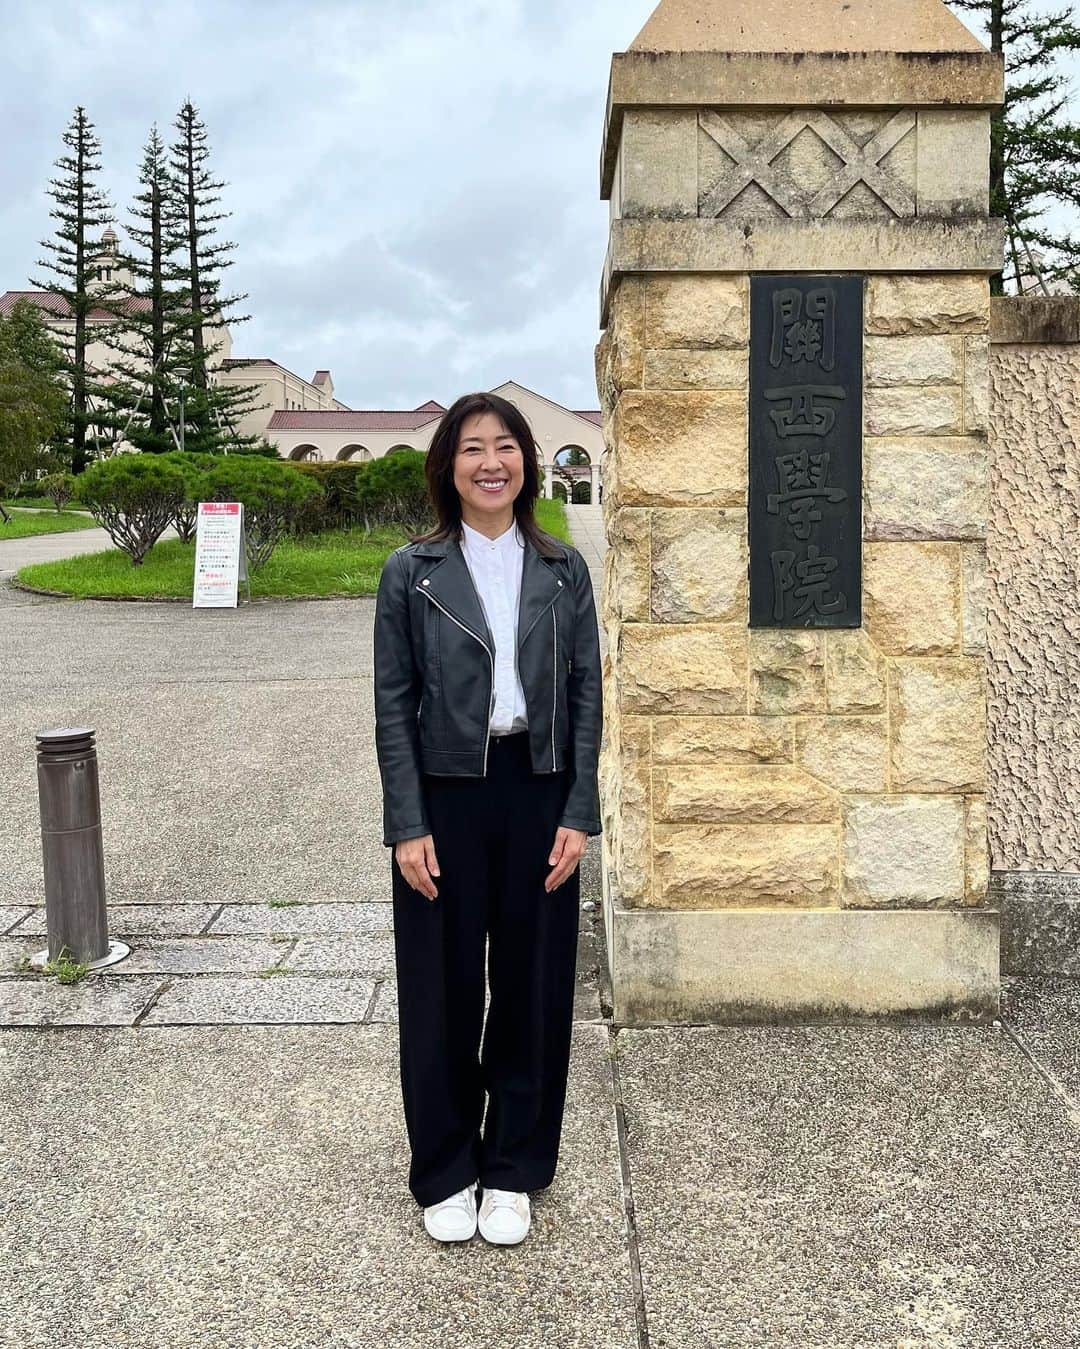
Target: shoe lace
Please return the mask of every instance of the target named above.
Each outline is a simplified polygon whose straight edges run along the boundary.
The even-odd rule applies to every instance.
[[[439,1208],[459,1207],[467,1213],[471,1211],[470,1195],[471,1191],[471,1187],[466,1187],[455,1193],[440,1203]]]
[[[518,1192],[513,1192],[495,1188],[485,1192],[489,1199],[491,1208],[497,1208],[502,1207],[516,1210],[520,1197]]]

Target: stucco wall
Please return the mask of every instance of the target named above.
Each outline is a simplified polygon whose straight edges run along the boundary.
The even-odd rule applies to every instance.
[[[992,460],[991,522],[988,538],[989,752],[989,821],[992,865],[995,871],[1080,871],[1080,427],[1080,300],[1031,301],[995,300],[990,367],[992,402],[990,437]]]

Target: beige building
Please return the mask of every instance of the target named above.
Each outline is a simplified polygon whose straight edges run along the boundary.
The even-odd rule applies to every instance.
[[[412,410],[349,410],[277,409],[270,418],[266,434],[285,458],[314,460],[376,459],[401,448],[426,451],[445,408],[433,400]],[[569,486],[575,503],[600,500],[600,457],[604,445],[599,411],[571,411],[510,380],[491,391],[513,403],[527,419],[535,436],[544,472],[544,495],[566,497]]]

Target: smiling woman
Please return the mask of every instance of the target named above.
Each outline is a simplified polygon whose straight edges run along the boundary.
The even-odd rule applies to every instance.
[[[590,578],[581,554],[540,529],[534,515],[540,485],[537,446],[522,412],[496,394],[472,394],[460,399],[442,416],[424,466],[438,525],[389,557],[380,583],[374,624],[376,741],[384,800],[384,843],[390,848],[400,1023],[401,1081],[412,1156],[409,1181],[429,1234],[441,1241],[467,1240],[477,1229],[493,1244],[515,1244],[527,1235],[531,1218],[528,1191],[546,1187],[554,1177],[567,1083],[579,909],[579,863],[589,836],[600,832],[597,766],[602,720],[599,640]],[[485,943],[492,1004],[484,1028]]]

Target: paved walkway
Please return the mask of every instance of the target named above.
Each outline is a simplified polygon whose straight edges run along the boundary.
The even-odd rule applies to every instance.
[[[574,505],[566,507],[572,540],[589,566],[598,616],[600,612],[604,571],[604,561],[607,545],[600,505]],[[606,650],[606,635],[601,621],[601,651]]]
[[[556,1183],[534,1197],[534,1231],[520,1248],[440,1248],[426,1237],[405,1183],[408,1153],[399,1100],[388,854],[381,844],[372,719],[372,601],[261,603],[226,611],[49,600],[0,587],[0,1149],[0,1297],[7,1340],[23,1349],[184,1346],[194,1349],[413,1349],[426,1344],[557,1349],[1045,1349],[1076,1344],[1076,1289],[1080,1280],[1080,980],[1011,981],[1001,1024],[648,1028],[612,1025],[598,927],[598,839],[585,857],[576,1017],[562,1150]],[[69,723],[98,729],[111,934],[132,944],[129,960],[69,987],[20,969],[20,959],[45,944],[33,732]]]

